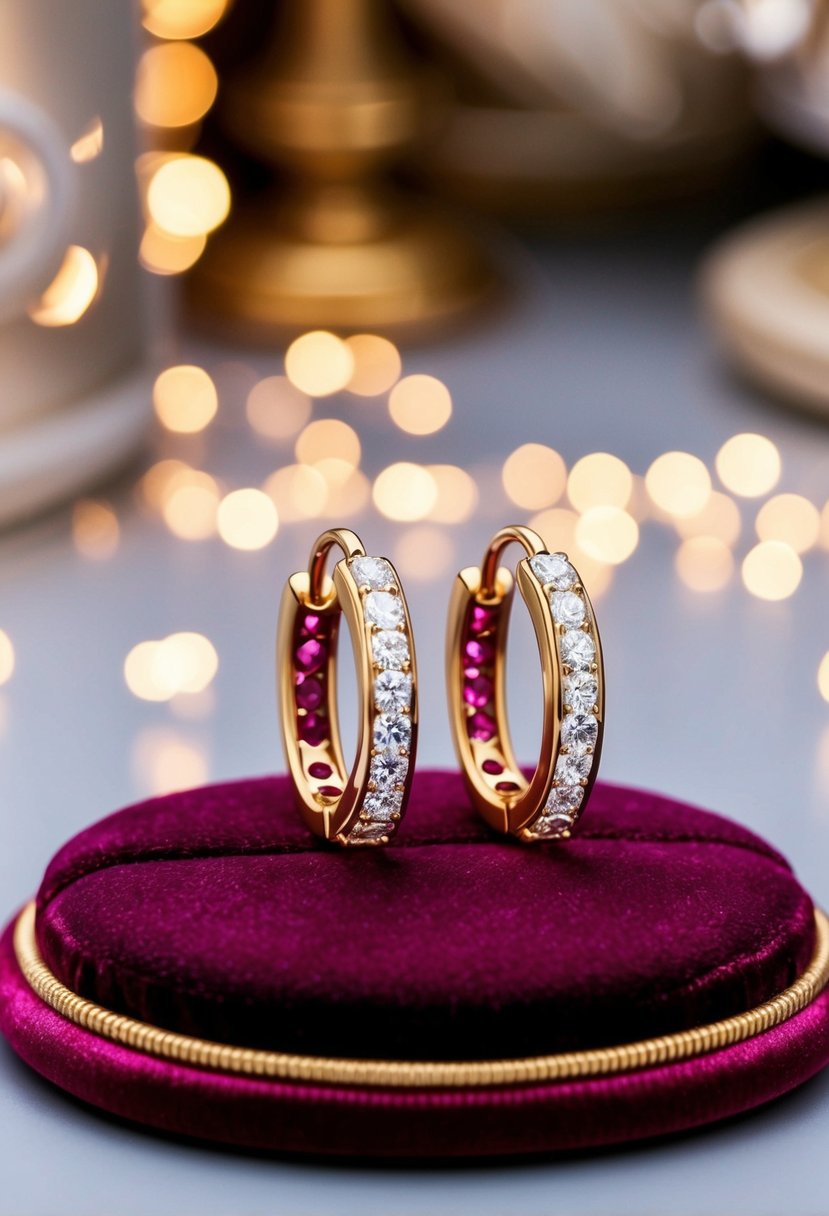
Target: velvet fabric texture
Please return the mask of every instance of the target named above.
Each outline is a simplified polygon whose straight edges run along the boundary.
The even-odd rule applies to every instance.
[[[241,781],[156,799],[110,816],[70,841],[49,865],[38,896],[38,937],[44,960],[65,985],[95,1002],[163,1027],[231,1043],[322,1055],[425,1059],[485,1059],[608,1045],[684,1029],[749,1009],[784,989],[808,964],[814,945],[813,906],[783,858],[763,841],[732,822],[660,796],[598,784],[578,832],[567,842],[527,846],[492,834],[469,807],[458,774],[425,771],[416,777],[411,804],[393,848],[345,852],[314,840],[300,822],[286,778]],[[686,1128],[747,1109],[797,1085],[829,1061],[829,1002],[825,994],[795,1019],[753,1040],[694,1060],[618,1077],[462,1092],[381,1090],[284,1083],[218,1075],[145,1056],[103,1041],[52,1013],[29,991],[13,960],[8,934],[0,958],[0,1026],[22,1058],[72,1093],[128,1118],[191,1135],[280,1150],[403,1156],[537,1152],[603,1144]]]

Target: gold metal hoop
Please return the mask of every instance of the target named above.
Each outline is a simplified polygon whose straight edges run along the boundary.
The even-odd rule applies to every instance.
[[[344,845],[381,845],[389,843],[405,810],[411,783],[417,739],[417,706],[414,644],[406,602],[395,570],[387,559],[368,556],[358,536],[345,528],[323,532],[311,549],[308,571],[291,575],[283,593],[277,640],[277,668],[283,744],[299,807],[306,823],[316,834]],[[349,773],[343,757],[336,696],[337,645],[341,615],[345,617],[353,644],[360,702],[356,759]],[[335,546],[344,552],[330,579],[324,572],[328,557]]]
[[[462,569],[454,585],[449,608],[446,663],[450,724],[459,760],[473,804],[493,828],[529,840],[567,838],[585,806],[598,770],[604,728],[604,675],[601,645],[592,605],[576,570],[563,553],[550,553],[541,537],[531,529],[516,524],[499,530],[489,543],[480,566]],[[541,660],[544,711],[540,757],[533,777],[528,782],[516,761],[508,726],[505,679],[508,620],[516,583],[529,611]],[[518,563],[515,578],[498,564],[503,551],[512,543],[521,544],[527,556]]]

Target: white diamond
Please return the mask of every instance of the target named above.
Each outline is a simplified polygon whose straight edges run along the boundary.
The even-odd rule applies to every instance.
[[[584,794],[584,788],[578,785],[553,787],[549,794],[545,808],[545,814],[568,814],[573,821],[583,800]]]
[[[392,629],[403,623],[404,617],[402,602],[399,596],[383,591],[372,591],[365,597],[365,614],[368,621],[384,629]]]
[[[574,628],[580,626],[586,615],[585,604],[581,597],[570,591],[556,591],[550,594],[550,602],[554,620],[559,624]]]
[[[389,834],[389,826],[384,823],[367,823],[358,821],[356,825],[350,831],[348,839],[354,842],[375,840],[379,840]]]
[[[530,559],[530,565],[534,573],[544,585],[551,585],[557,590],[568,590],[579,580],[575,570],[564,555],[559,553],[552,554],[539,554]]]
[[[583,714],[571,713],[564,717],[561,729],[561,742],[567,747],[570,754],[577,755],[584,754],[588,748],[594,748],[597,739],[598,727],[596,718],[591,714]]]
[[[397,631],[382,630],[372,635],[372,641],[373,657],[376,664],[384,669],[400,669],[406,663],[410,661],[408,642],[405,635]]]
[[[561,661],[574,670],[588,670],[595,660],[595,645],[590,635],[582,630],[569,630],[562,637],[560,643]]]
[[[371,816],[374,821],[389,821],[392,815],[399,812],[402,805],[402,793],[394,790],[387,793],[378,792],[368,795],[363,804],[363,811]]]
[[[369,777],[380,793],[389,793],[395,786],[404,782],[408,769],[408,761],[405,757],[401,757],[392,752],[387,751],[371,759]]]
[[[585,754],[581,755],[568,754],[559,756],[557,761],[554,775],[558,785],[564,787],[578,785],[581,780],[588,778],[592,763],[592,756]]]
[[[539,818],[532,826],[532,831],[535,835],[545,837],[558,837],[569,831],[573,825],[573,818],[566,813],[557,813]]]
[[[597,703],[598,689],[597,678],[589,672],[579,671],[565,677],[563,702],[576,712],[590,712]]]
[[[374,690],[375,702],[379,710],[385,713],[398,712],[409,707],[411,701],[412,687],[412,680],[411,675],[397,671],[388,670],[380,673],[375,680]]]
[[[382,590],[396,583],[394,572],[389,562],[382,558],[366,556],[368,557],[356,557],[350,561],[349,568],[354,579],[358,586]]]
[[[379,751],[398,751],[402,748],[410,748],[412,727],[410,716],[390,714],[382,714],[375,719],[373,733],[373,745]]]

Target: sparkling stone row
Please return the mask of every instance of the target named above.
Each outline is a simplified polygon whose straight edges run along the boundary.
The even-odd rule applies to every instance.
[[[371,644],[374,669],[372,739],[373,744],[369,775],[369,790],[362,805],[359,819],[348,835],[350,843],[375,842],[391,836],[396,829],[402,809],[404,787],[409,767],[412,730],[411,710],[412,700],[411,650],[404,604],[391,564],[382,557],[354,557],[349,563],[349,570],[362,595],[365,620],[371,627]]]
[[[559,632],[559,650],[562,667],[562,696],[565,712],[561,727],[560,750],[554,773],[554,783],[541,814],[531,826],[532,833],[546,837],[560,837],[571,830],[578,816],[584,796],[584,785],[590,777],[595,759],[595,748],[598,737],[598,680],[596,643],[583,587],[574,568],[563,553],[537,554],[529,563],[534,574],[544,587],[554,622]]]

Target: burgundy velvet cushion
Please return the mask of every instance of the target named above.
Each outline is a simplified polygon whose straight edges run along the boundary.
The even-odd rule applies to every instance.
[[[750,1008],[779,992],[806,966],[813,948],[812,904],[780,855],[733,823],[661,798],[605,785],[597,789],[578,835],[567,843],[528,847],[492,834],[469,808],[458,775],[437,773],[420,775],[395,848],[346,852],[319,845],[302,826],[286,778],[247,781],[174,795],[123,811],[84,832],[62,849],[47,870],[38,898],[38,940],[49,967],[72,990],[107,1007],[168,1028],[233,1043],[315,1054],[451,1059],[530,1054],[610,1044],[687,1028]]]
[[[456,773],[419,773],[407,816],[393,848],[344,852],[315,841],[302,825],[284,777],[242,781],[157,799],[112,815],[71,840],[49,865],[38,896],[38,938],[46,963],[66,985],[89,999],[156,1025],[231,1043],[334,1056],[481,1059],[620,1043],[717,1020],[760,1004],[790,983],[808,964],[814,945],[813,905],[782,857],[756,836],[727,820],[653,794],[599,784],[573,840],[528,847],[492,834],[470,809]],[[403,1155],[533,1152],[600,1144],[693,1126],[764,1102],[810,1076],[829,1060],[829,1002],[825,994],[794,1020],[753,1040],[683,1063],[614,1078],[455,1092],[412,1092],[291,1084],[224,1076],[162,1061],[105,1042],[60,1018],[34,997],[14,964],[8,933],[0,957],[0,1026],[24,1059],[71,1092],[125,1116],[187,1134],[277,1149]]]

